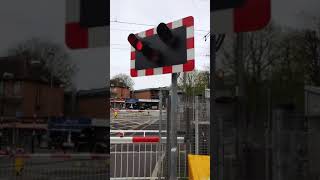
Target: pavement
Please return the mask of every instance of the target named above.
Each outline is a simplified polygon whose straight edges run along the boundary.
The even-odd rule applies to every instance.
[[[110,126],[112,130],[140,130],[147,129],[158,130],[159,128],[159,114],[144,114],[125,112],[120,112],[117,117],[114,117],[111,113],[110,117],[111,121]],[[166,119],[166,113],[164,112],[162,116],[162,123],[164,124],[163,129],[165,129]]]

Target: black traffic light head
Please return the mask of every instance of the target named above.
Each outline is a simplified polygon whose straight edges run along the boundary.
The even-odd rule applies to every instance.
[[[148,36],[143,38],[141,38],[133,34],[128,35],[128,40],[131,45],[136,51],[136,61],[135,65],[137,70],[160,67],[169,66],[180,64],[184,64],[187,60],[186,39],[186,29],[184,26],[171,30],[163,23],[165,25],[159,25],[157,30],[159,34],[154,33],[152,36]]]
[[[157,33],[160,39],[167,45],[174,48],[177,44],[175,43],[176,41],[176,37],[174,36],[173,35],[171,31],[165,23],[160,23],[157,28]]]
[[[161,54],[156,50],[151,48],[149,45],[141,40],[135,35],[131,33],[128,37],[128,40],[132,47],[133,47],[137,50],[136,51],[140,52],[149,60],[155,63],[158,63],[160,59]]]
[[[143,47],[143,45],[142,41],[138,39],[135,35],[131,33],[128,37],[128,40],[132,47],[133,47],[138,51],[142,51]]]

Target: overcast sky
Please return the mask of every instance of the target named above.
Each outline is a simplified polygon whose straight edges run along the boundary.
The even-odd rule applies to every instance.
[[[55,42],[64,46],[65,0],[1,0],[0,9],[0,20],[1,24],[0,33],[0,56],[7,56],[7,49],[19,42],[25,40],[35,37]],[[209,57],[205,56],[209,54],[209,41],[204,41],[203,37],[209,29],[209,0],[163,0],[159,1],[155,0],[112,0],[111,5],[111,21],[131,22],[135,23],[156,25],[161,22],[168,22],[192,15],[195,19],[195,35],[196,69],[203,69],[205,65],[209,65]],[[107,63],[108,55],[105,48],[78,50],[74,51],[68,50],[71,56],[73,61],[78,65],[79,71],[74,80],[78,89],[100,88],[105,86],[105,80],[109,73]],[[311,23],[311,17],[316,16],[320,17],[320,0],[272,0],[272,16],[275,22],[294,27],[308,27]],[[126,40],[129,33],[144,31],[152,26],[138,25],[131,25],[111,22],[110,73],[111,76],[120,73],[124,73],[129,74],[129,61],[130,47]],[[133,78],[136,84],[135,89],[164,86],[170,85],[170,75],[157,75],[159,76]]]

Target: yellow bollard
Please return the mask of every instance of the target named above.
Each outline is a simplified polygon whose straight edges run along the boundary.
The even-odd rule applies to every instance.
[[[15,158],[15,171],[17,176],[20,176],[24,167],[24,161],[23,157],[19,156],[21,157],[18,156],[16,157]]]
[[[117,118],[118,116],[118,112],[116,110],[114,113],[114,118]]]
[[[189,154],[188,157],[188,161],[189,161],[188,165],[189,171],[189,179],[192,180],[209,180],[210,178],[210,156],[200,155],[193,155]]]

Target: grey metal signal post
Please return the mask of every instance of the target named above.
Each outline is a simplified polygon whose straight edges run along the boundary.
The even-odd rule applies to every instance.
[[[170,94],[170,99],[168,99],[167,138],[167,156],[168,160],[167,166],[168,168],[167,179],[172,180],[177,180],[177,164],[178,159],[177,132],[177,79],[180,72],[189,72],[194,70],[195,63],[194,50],[194,18],[190,16],[165,24],[161,22],[157,27],[135,34],[131,33],[128,37],[128,41],[131,45],[130,62],[130,73],[132,77],[147,76],[172,73],[172,82]],[[160,137],[161,135],[161,126],[160,128]]]
[[[177,149],[178,151],[177,144],[177,126],[176,128],[177,120],[177,85],[178,73],[172,73],[172,79],[171,92],[170,90],[171,96],[170,95],[171,100],[170,117],[170,127],[169,125],[167,131],[170,132],[170,137],[169,141],[170,145],[169,151],[170,155],[169,162],[169,168],[168,168],[170,172],[169,175],[170,175],[169,178],[171,180],[176,180],[177,178],[177,170],[176,172],[177,166]]]

